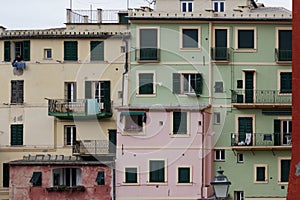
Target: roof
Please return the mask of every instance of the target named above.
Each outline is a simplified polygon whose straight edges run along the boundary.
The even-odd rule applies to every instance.
[[[283,7],[261,7],[254,9],[250,10],[251,13],[278,13],[287,14],[291,14],[291,11]]]
[[[122,106],[115,108],[120,111],[136,110],[140,110],[163,111],[179,110],[194,111],[202,111],[210,107],[210,105],[181,105],[177,104],[179,105],[157,105],[159,106],[151,105],[140,105]]]

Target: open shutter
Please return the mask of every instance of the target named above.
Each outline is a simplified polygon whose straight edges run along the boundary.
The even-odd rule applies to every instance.
[[[73,138],[72,145],[74,145],[76,144],[76,127],[74,127],[76,126],[72,127],[73,132],[72,135],[73,133],[73,137],[72,140]]]
[[[196,94],[198,95],[202,94],[203,86],[203,82],[202,75],[200,74],[196,74],[196,88],[194,89]]]
[[[92,97],[92,82],[90,81],[85,81],[85,99],[91,99]]]
[[[181,89],[180,84],[180,79],[181,75],[178,73],[173,73],[173,93],[176,94],[180,94],[180,87]]]
[[[30,59],[30,42],[28,39],[27,41],[23,41],[23,49],[22,56],[24,61],[29,61]]]
[[[110,91],[110,81],[104,81],[103,83],[104,101],[104,106],[105,112],[106,112],[110,113],[111,111],[111,103],[110,94],[111,96]]]
[[[11,54],[10,41],[4,41],[4,61],[9,62],[11,61]]]
[[[279,146],[281,142],[280,141],[281,124],[281,121],[277,119],[275,119],[274,122],[274,144],[275,146]]]

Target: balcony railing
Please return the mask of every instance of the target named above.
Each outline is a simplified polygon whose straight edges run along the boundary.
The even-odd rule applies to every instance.
[[[288,62],[292,61],[292,50],[287,50],[275,49],[276,59],[277,62]]]
[[[159,62],[160,58],[160,49],[156,48],[144,48],[140,49],[136,49],[136,60],[140,62]]]
[[[91,155],[96,155],[111,154],[115,154],[116,152],[115,144],[112,143],[107,140],[79,140],[81,141],[76,141],[76,143],[73,147],[73,154],[77,154],[84,155],[82,154]]]
[[[279,90],[253,90],[249,89],[251,90],[232,90],[232,103],[235,104],[241,104],[254,105],[263,107],[269,105],[281,107],[290,107],[292,103],[292,94],[290,93],[282,93],[281,94]]]
[[[231,133],[231,146],[242,146],[240,147],[247,146],[291,146],[292,144],[292,133]]]
[[[214,47],[216,48],[211,48],[211,52],[212,60],[219,61],[229,61],[230,59],[229,49],[225,47]]]
[[[79,119],[82,118],[86,119],[88,117],[93,117],[94,119],[95,115],[98,119],[111,117],[112,115],[111,106],[111,102],[106,100],[103,102],[99,102],[98,99],[78,99],[74,101],[70,101],[62,99],[48,99],[48,115],[57,117],[63,119],[74,119],[75,117]]]

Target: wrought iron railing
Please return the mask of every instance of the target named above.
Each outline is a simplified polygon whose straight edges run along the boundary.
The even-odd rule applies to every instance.
[[[279,49],[275,49],[276,61],[292,61],[292,50],[285,50]]]
[[[249,89],[251,90],[231,90],[232,94],[232,103],[247,103],[266,104],[291,104],[292,102],[292,95],[290,94],[282,93],[281,94],[279,90],[253,90]]]
[[[219,61],[229,61],[230,59],[229,49],[225,47],[213,47],[215,48],[211,48],[211,54],[212,60]]]
[[[143,62],[143,61],[147,62],[145,61],[154,61],[156,62],[160,60],[160,49],[156,48],[143,48],[141,49],[136,49],[136,60],[139,61]]]
[[[292,144],[292,133],[231,133],[231,146],[291,146]]]
[[[97,154],[107,154],[111,153],[114,154],[115,152],[115,144],[112,143],[107,140],[79,140],[81,141],[76,141],[76,143],[73,147],[73,153],[76,154],[92,154],[90,155]]]

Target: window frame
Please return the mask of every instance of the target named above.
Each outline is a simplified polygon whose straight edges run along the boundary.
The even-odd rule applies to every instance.
[[[158,26],[141,26],[136,28],[136,47],[137,47],[136,49],[140,51],[135,53],[136,60],[137,62],[148,63],[156,63],[160,61],[160,27]],[[140,57],[141,41],[141,34],[140,36],[141,30],[145,30],[147,29],[155,29],[157,32],[157,45],[156,43],[157,51],[157,59],[150,60],[142,59],[142,61]]]
[[[244,154],[242,153],[237,153],[237,163],[244,163]],[[242,156],[242,160],[241,158]],[[240,158],[240,156],[241,156],[241,157]]]
[[[225,153],[225,149],[215,149],[214,152],[215,152],[214,155],[214,161],[217,162],[225,162],[225,157],[226,159]]]
[[[151,184],[158,185],[167,184],[167,165],[168,167],[167,162],[167,160],[163,159],[149,159],[148,162],[148,170],[149,168],[147,175],[148,173],[147,183],[151,185]],[[150,175],[151,171],[151,161],[163,161],[164,163],[164,181],[162,182],[158,182],[150,181],[151,173]]]
[[[105,59],[105,41],[103,40],[91,40],[89,46],[90,44],[90,61],[93,62],[103,62]],[[95,55],[95,51],[93,51],[95,47],[92,49],[93,46],[92,43],[100,43],[96,46],[100,45],[102,46],[98,47],[100,49],[96,49],[100,52],[96,52],[100,54]]]
[[[64,61],[69,62],[78,62],[78,41],[76,40],[67,40],[63,41],[63,52],[64,54],[63,53],[64,58],[63,56]],[[66,47],[67,44],[72,45],[70,44],[75,45],[76,43],[76,45],[75,49],[67,49],[71,47]],[[73,55],[68,55],[68,54],[72,54]]]
[[[215,125],[220,125],[221,123],[221,112],[213,112],[214,122]]]
[[[180,47],[179,47],[181,51],[200,51],[202,49],[201,46],[201,27],[199,26],[181,26],[179,27],[180,31],[180,38],[179,36]],[[198,32],[198,38],[197,38],[198,40],[197,45],[198,43],[197,47],[184,47],[184,41],[183,37],[184,35],[183,31],[185,30],[197,30]]]
[[[234,200],[244,200],[244,191],[234,191]]]
[[[138,135],[145,135],[145,131],[147,120],[147,113],[143,111],[130,111],[127,113],[128,112],[124,112],[124,114],[122,114],[123,112],[120,113],[120,121],[122,125],[121,127],[122,129],[122,135],[131,135],[129,136]],[[132,115],[136,115],[141,116],[142,125],[141,130],[137,129],[136,132],[134,129],[132,130],[126,128],[126,122],[128,117],[130,117],[130,121]],[[138,113],[135,113],[136,112]],[[133,114],[130,114],[131,113]]]
[[[76,145],[77,137],[77,129],[75,125],[65,125],[64,128],[64,146],[68,147],[72,147],[72,146]],[[70,127],[70,132],[71,130],[70,135],[71,133],[70,138],[70,144],[68,144],[67,137],[68,139],[67,133],[68,135],[68,131],[67,131]],[[75,135],[75,139],[74,137]]]
[[[124,168],[123,183],[123,185],[139,185],[139,170],[138,166],[127,166],[125,167]],[[135,183],[127,182],[125,181],[127,180],[126,175],[127,172],[126,169],[136,169],[136,181]]]
[[[180,1],[180,11],[183,12],[193,12],[194,10],[194,2],[191,0],[183,0],[185,1]],[[183,10],[185,4],[186,8],[186,11]],[[189,5],[191,4],[191,11]]]
[[[183,96],[199,96],[203,94],[204,82],[203,74],[196,71],[178,71],[177,73],[173,73],[172,76],[172,90],[173,94]],[[195,88],[191,88],[193,89],[193,91],[185,92],[184,89],[185,81],[186,83],[185,75],[194,75],[195,77]],[[200,82],[197,84],[197,80]],[[189,81],[189,85],[191,86],[191,84]],[[200,85],[198,85],[198,84],[202,84]],[[174,80],[177,79],[179,80]],[[198,75],[198,79],[197,78]]]
[[[95,182],[96,182],[98,186],[105,186],[106,182],[106,174],[104,170],[101,170],[97,171],[97,174]],[[99,175],[103,174],[103,177]],[[98,178],[100,178],[100,181],[98,181]]]
[[[32,176],[29,182],[33,183],[32,184],[32,186],[37,187],[41,187],[42,185],[42,172],[38,171],[40,172],[33,172]],[[36,182],[35,180],[36,176],[38,176],[38,180]]]
[[[11,124],[10,127],[10,146],[13,147],[24,146],[24,124]],[[13,144],[13,139],[12,141],[13,135],[12,137],[13,131],[12,133],[13,129],[14,128],[19,129],[21,127],[22,129],[22,142],[21,144],[17,143],[19,144]],[[19,130],[14,130],[18,132],[18,134],[20,134]],[[16,135],[18,136],[13,136],[16,137],[20,137],[20,135]]]
[[[170,126],[171,134],[170,132],[171,137],[190,137],[190,112],[186,111],[173,111],[171,112],[170,113],[170,120],[171,128]],[[174,113],[186,113],[186,133],[174,133]]]
[[[280,39],[279,36],[279,31],[285,31],[289,30],[292,31],[292,27],[276,27],[275,30],[275,39],[276,47],[274,48],[279,49],[279,42],[280,44],[279,39]],[[293,61],[292,60],[290,61],[283,61],[277,60],[278,63],[287,63],[285,62],[289,63]]]
[[[52,50],[51,48],[44,48],[44,60],[52,60],[53,59],[53,55]],[[49,57],[49,53],[50,51],[50,55]]]
[[[176,175],[176,185],[192,185],[193,183],[193,177],[192,179],[193,175],[192,170],[192,166],[177,166]],[[188,168],[189,170],[189,182],[185,183],[186,182],[179,182],[180,177],[179,175],[179,171],[182,167],[182,169],[184,168]]]
[[[136,74],[136,96],[141,97],[157,96],[156,95],[156,74],[154,70],[144,70],[142,71],[137,71]],[[152,87],[153,93],[151,94],[140,94],[140,74],[153,74],[153,80],[152,85],[153,89]]]
[[[212,3],[212,10],[215,12],[225,12],[226,11],[225,0],[213,0]],[[223,11],[220,10],[221,6],[222,2],[223,4]],[[217,3],[218,7],[218,10],[215,10],[215,6]]]
[[[255,164],[254,167],[254,183],[260,183],[258,184],[264,183],[268,183],[269,178],[268,175],[268,165],[266,164]],[[257,174],[258,176],[258,168],[260,168],[263,167],[264,169],[265,180],[256,180],[258,179]]]
[[[24,104],[24,99],[25,89],[24,85],[25,87],[25,81],[23,80],[11,80],[11,96],[10,94],[11,101],[10,99],[11,104]],[[18,94],[17,97],[13,97],[16,93]],[[13,85],[16,84],[15,86]]]
[[[51,171],[52,178],[51,181],[51,185],[54,186],[64,185],[69,186],[74,186],[82,185],[82,169],[77,167],[71,168],[73,167],[59,167],[57,168],[53,168]],[[75,180],[76,184],[74,185],[73,185],[73,179],[72,172],[69,175],[71,175],[67,178],[67,176],[66,170],[70,170],[68,169],[73,169],[70,171],[73,171],[74,168],[75,170],[76,176]],[[56,175],[54,174],[58,174],[59,181],[58,184],[55,183],[56,179],[54,176]],[[67,184],[67,180],[68,178],[69,180],[69,182],[72,183],[72,184],[68,185]]]
[[[282,181],[281,172],[281,167],[282,169],[281,162],[283,160],[290,160],[290,165],[291,163],[291,157],[278,157],[278,184],[281,185],[286,185],[288,184],[288,180],[287,182],[282,182],[281,179]]]
[[[292,70],[278,70],[278,79],[277,77],[278,87],[277,85],[278,89],[278,94],[279,96],[292,95],[292,88],[291,89],[291,93],[283,92],[281,90],[281,73],[291,73],[291,77],[292,75]],[[292,87],[292,83],[291,86]]]
[[[255,27],[236,27],[235,30],[235,51],[240,52],[256,52],[257,50],[257,28]],[[242,30],[253,30],[253,34],[254,40],[253,48],[239,48],[238,37],[239,39],[239,31]]]
[[[64,98],[66,102],[76,102],[77,98],[77,82],[71,81],[68,81],[64,82]],[[68,86],[69,84],[71,87],[71,91],[69,91]],[[68,94],[69,92],[71,96],[70,95],[70,99],[68,98]]]

